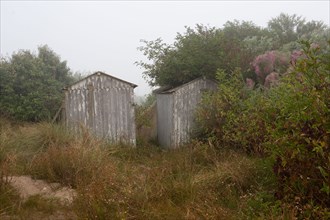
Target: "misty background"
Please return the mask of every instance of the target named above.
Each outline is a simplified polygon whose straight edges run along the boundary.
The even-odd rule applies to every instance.
[[[21,49],[36,51],[38,46],[46,44],[64,60],[66,60],[72,72],[78,72],[85,75],[97,71],[101,71],[136,84],[135,95],[142,96],[148,94],[152,90],[142,76],[143,69],[135,65],[135,61],[146,60],[145,56],[137,48],[142,45],[140,39],[153,40],[160,37],[167,43],[172,44],[177,33],[185,32],[185,26],[193,27],[197,24],[201,24],[220,28],[228,21],[238,20],[251,21],[259,26],[266,27],[268,21],[281,13],[296,14],[310,20],[322,21],[329,26],[329,1],[205,1],[81,1],[6,1],[0,0],[1,11],[1,28],[0,49],[1,57],[7,57]]]

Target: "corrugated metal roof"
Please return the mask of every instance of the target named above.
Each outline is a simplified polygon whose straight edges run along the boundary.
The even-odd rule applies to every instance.
[[[163,86],[161,87],[156,89],[152,91],[154,94],[159,94],[163,93],[163,92],[168,90],[174,88],[173,86]]]
[[[172,93],[184,87],[197,81],[202,79],[205,80],[209,80],[214,82],[217,83],[215,80],[211,80],[206,78],[207,77],[199,77],[191,81],[189,81],[189,82],[176,87],[166,86],[161,87],[153,91],[153,93],[157,94],[161,94]]]
[[[79,83],[94,75],[99,75],[101,74],[107,77],[110,77],[111,78],[122,82],[128,84],[134,88],[138,86],[137,85],[126,81],[110,75],[100,71],[98,71],[94,73],[88,76],[87,76],[80,80],[64,88],[63,89],[65,90],[70,87]]]

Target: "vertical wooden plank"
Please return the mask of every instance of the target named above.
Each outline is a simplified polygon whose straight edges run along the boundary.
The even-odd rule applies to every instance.
[[[133,87],[132,85],[101,73],[97,73],[85,78],[85,79],[69,87],[65,94],[65,122],[67,126],[77,130],[79,123],[84,124],[95,136],[106,138],[114,142],[118,142],[122,138],[129,143],[135,143],[135,127],[133,99]]]

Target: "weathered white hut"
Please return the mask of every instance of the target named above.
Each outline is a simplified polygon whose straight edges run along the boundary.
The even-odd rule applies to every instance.
[[[199,78],[178,87],[170,89],[162,89],[162,88],[155,90],[157,106],[157,129],[158,141],[161,145],[166,147],[175,148],[189,141],[194,122],[194,116],[195,110],[201,98],[203,92],[209,90],[216,90],[217,86],[217,82],[204,78]]]
[[[136,85],[106,74],[102,72],[97,72],[65,88],[64,116],[65,124],[70,128],[76,132],[79,132],[82,127],[87,128],[90,132],[98,137],[107,139],[108,141],[116,143],[121,142],[127,143],[135,145],[136,139],[135,121],[134,102],[133,97],[134,93],[133,91]]]

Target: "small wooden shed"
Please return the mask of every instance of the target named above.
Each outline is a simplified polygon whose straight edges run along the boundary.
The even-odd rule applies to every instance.
[[[135,145],[136,141],[135,115],[134,108],[134,88],[138,86],[136,85],[109,75],[102,72],[95,72],[95,73],[69,86],[64,89],[65,93],[64,112],[64,121],[67,126],[76,132],[80,131],[82,127],[87,128],[91,133],[100,138],[104,138],[111,142],[115,143],[122,142]]]
[[[175,88],[170,89],[162,88],[155,90],[157,106],[157,129],[158,141],[160,145],[171,148],[176,148],[182,144],[188,142],[193,128],[195,110],[202,97],[202,92],[216,90],[217,84],[215,81],[203,78],[198,78],[194,80]]]

